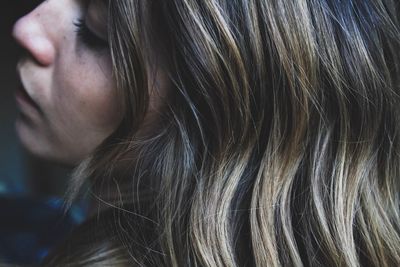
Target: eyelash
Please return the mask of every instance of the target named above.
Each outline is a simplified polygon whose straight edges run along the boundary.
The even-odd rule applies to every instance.
[[[79,19],[78,21],[74,22],[74,24],[76,27],[76,31],[77,35],[83,44],[90,48],[99,50],[102,49],[107,48],[109,47],[108,42],[102,39],[93,33],[86,25],[83,19]]]

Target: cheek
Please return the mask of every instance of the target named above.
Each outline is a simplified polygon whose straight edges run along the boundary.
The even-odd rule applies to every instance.
[[[54,96],[58,112],[66,124],[74,124],[70,127],[80,128],[80,130],[97,132],[99,133],[112,131],[120,121],[121,113],[120,106],[118,103],[115,82],[111,74],[111,69],[106,62],[91,62],[78,64],[73,68],[69,68],[61,71],[61,75],[57,77],[60,90],[55,90],[56,94]]]

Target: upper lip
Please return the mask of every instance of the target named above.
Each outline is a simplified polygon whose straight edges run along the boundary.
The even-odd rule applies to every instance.
[[[29,99],[36,109],[40,111],[40,107],[38,105],[28,92],[24,84],[24,82],[22,78],[20,68],[18,63],[17,69],[18,85],[18,89],[16,90],[22,90],[22,93],[25,94],[28,99]]]

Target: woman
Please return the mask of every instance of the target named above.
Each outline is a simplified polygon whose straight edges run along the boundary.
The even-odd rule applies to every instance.
[[[14,36],[29,54],[18,66],[24,88],[17,97],[22,112],[16,127],[23,144],[36,155],[78,166],[72,178],[69,199],[74,200],[85,181],[89,181],[95,198],[94,215],[71,235],[43,264],[49,266],[262,266],[400,266],[399,157],[399,7],[396,0],[339,1],[193,0],[144,1],[132,0],[107,1],[47,0],[18,22],[14,29]]]

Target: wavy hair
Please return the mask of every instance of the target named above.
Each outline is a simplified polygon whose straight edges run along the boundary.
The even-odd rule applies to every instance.
[[[81,226],[45,263],[50,266],[69,264],[86,266],[263,266],[400,266],[400,203],[399,112],[400,46],[399,3],[394,0],[166,0],[117,0],[108,2],[109,14],[109,34],[115,76],[126,113],[120,127],[78,168],[72,181],[71,196],[75,196],[85,180],[90,179],[95,197],[108,207]],[[160,70],[161,65],[167,74],[170,85],[149,131],[142,131],[149,103],[154,73]]]

